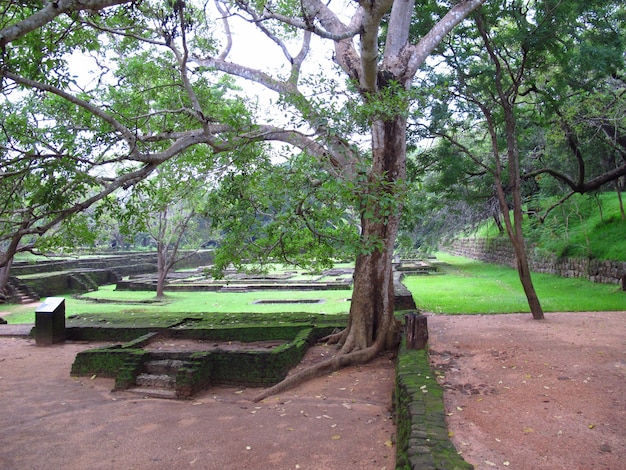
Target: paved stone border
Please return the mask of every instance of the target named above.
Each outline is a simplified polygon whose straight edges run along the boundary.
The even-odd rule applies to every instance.
[[[4,324],[0,326],[0,336],[5,337],[26,337],[30,336],[33,328],[34,328],[34,324]]]
[[[438,383],[431,369],[427,350],[407,350],[404,338],[399,350],[396,368],[396,385],[393,399],[397,431],[396,448],[396,469],[409,470],[472,470],[473,466],[463,460],[449,438],[443,401],[443,390]]]

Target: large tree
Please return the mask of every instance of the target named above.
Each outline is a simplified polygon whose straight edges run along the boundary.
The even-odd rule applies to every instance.
[[[12,2],[3,11],[0,25],[1,73],[5,89],[15,87],[39,95],[52,96],[64,105],[64,112],[81,120],[64,119],[67,130],[87,139],[90,135],[98,142],[100,161],[117,163],[115,175],[94,174],[95,197],[101,197],[117,187],[127,186],[151,172],[155,167],[194,145],[210,146],[214,158],[229,155],[258,141],[283,142],[318,162],[326,172],[352,188],[352,201],[359,224],[360,248],[356,255],[352,302],[347,330],[333,338],[342,345],[337,356],[310,373],[370,359],[387,346],[393,317],[393,279],[391,262],[405,193],[407,124],[415,75],[438,44],[471,12],[486,0],[423,2],[388,0],[333,5],[317,0],[297,2],[220,2],[216,3],[226,34],[222,49],[214,38],[216,24],[207,7],[196,8],[191,2],[133,2],[121,0],[55,0],[43,4]],[[235,25],[229,21],[236,16],[244,19],[274,45],[285,66],[274,73],[230,61]],[[215,92],[220,86],[215,71],[255,82],[278,96],[276,107],[287,115],[286,125],[261,114],[252,116],[229,94]],[[99,72],[89,84],[75,80],[64,62],[69,53],[78,51],[93,58]],[[332,48],[322,64],[313,63],[314,75],[304,73],[312,54],[314,37]],[[75,198],[62,213],[84,209],[93,200]],[[410,33],[414,19],[429,25],[418,38]],[[64,148],[59,159],[77,158],[75,152]],[[19,233],[38,233],[46,228],[32,226]],[[265,49],[257,54],[273,54]],[[94,158],[81,153],[80,158]]]

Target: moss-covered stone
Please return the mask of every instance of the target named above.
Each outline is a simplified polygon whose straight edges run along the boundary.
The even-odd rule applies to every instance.
[[[422,469],[445,470],[470,470],[474,467],[463,460],[449,439],[443,402],[443,392],[430,368],[427,350],[406,350],[405,341],[402,341],[398,357],[396,373],[396,387],[394,391],[394,408],[397,430],[397,445],[396,468],[404,470]]]
[[[216,384],[260,387],[274,385],[286,377],[288,371],[299,363],[309,346],[332,331],[331,327],[316,328],[312,326],[303,328],[301,324],[298,328],[293,326],[222,329],[217,335],[219,339],[237,339],[246,338],[255,340],[284,339],[291,334],[290,341],[269,350],[217,350],[185,353],[177,352],[160,352],[159,355],[167,355],[184,361],[184,366],[177,371],[176,380],[177,397],[189,397],[211,384]],[[141,349],[159,334],[170,336],[172,330],[146,333],[125,343],[83,351],[78,354],[72,367],[72,375],[90,375],[95,374],[116,379],[115,389],[125,389],[132,386],[144,363],[156,354]],[[173,336],[178,338],[195,339],[216,339],[215,331],[196,329],[177,330]],[[130,334],[126,331],[123,336]]]
[[[139,356],[139,361],[147,352],[141,349],[122,348],[119,344],[108,347],[91,349],[79,352],[75,359],[71,369],[71,375],[76,376],[94,375],[95,374],[104,377],[115,378],[128,360],[134,356]]]

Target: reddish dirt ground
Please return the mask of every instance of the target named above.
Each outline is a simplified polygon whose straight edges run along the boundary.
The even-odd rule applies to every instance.
[[[310,382],[296,389],[256,404],[250,401],[258,389],[212,388],[186,402],[139,397],[126,392],[111,392],[112,379],[68,376],[76,352],[95,345],[71,343],[38,348],[31,339],[0,337],[0,468],[6,470],[131,468],[136,470],[183,468],[214,469],[319,469],[332,470],[391,469],[395,467],[394,426],[389,412],[394,376],[394,359],[386,355],[365,366],[348,368]],[[529,315],[467,316],[430,316],[429,321],[431,358],[443,390],[451,438],[466,460],[481,469],[576,470],[623,469],[626,458],[626,312],[546,314],[546,321],[533,321]],[[301,367],[328,356],[334,350],[321,346],[310,349]]]
[[[433,316],[428,319],[429,324],[431,360],[445,390],[444,399],[451,438],[466,460],[475,465],[475,469],[566,470],[626,469],[626,312],[595,312],[591,313],[548,313],[545,320],[535,322],[529,314],[488,316]]]
[[[390,356],[382,356],[370,364],[345,369],[312,381],[290,392],[254,404],[251,400],[259,390],[218,387],[212,388],[188,401],[142,398],[127,392],[111,392],[113,379],[69,376],[69,372],[76,353],[95,345],[71,343],[38,348],[31,339],[0,337],[0,396],[3,404],[0,419],[0,468],[4,470],[47,469],[86,470],[124,468],[133,470],[187,468],[211,470],[226,469],[308,469],[389,470],[395,467],[394,426],[390,413],[391,392],[395,373],[395,362]],[[319,346],[309,350],[302,365],[319,360],[333,352],[330,348]]]

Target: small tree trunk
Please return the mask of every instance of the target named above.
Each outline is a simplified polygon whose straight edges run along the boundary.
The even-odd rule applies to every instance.
[[[157,299],[162,299],[164,296],[164,291],[166,278],[168,270],[167,269],[167,248],[164,243],[159,241],[157,244],[157,278],[156,295]]]
[[[525,250],[522,226],[523,221],[518,137],[516,131],[516,118],[514,110],[514,104],[511,100],[511,85],[516,92],[520,85],[519,81],[505,87],[503,83],[503,77],[506,73],[506,67],[501,63],[501,58],[494,49],[487,27],[481,15],[477,13],[475,17],[477,26],[496,71],[494,79],[505,121],[506,152],[508,163],[508,188],[513,198],[513,211],[514,221],[511,222],[507,200],[503,184],[503,171],[499,148],[500,142],[496,124],[491,110],[486,107],[480,106],[487,121],[496,168],[496,191],[507,233],[515,251],[519,276],[534,319],[544,319],[544,314],[533,286]]]
[[[517,256],[517,267],[521,283],[524,291],[532,314],[534,319],[539,320],[544,319],[544,315],[543,310],[531,279],[531,272],[528,263],[526,252],[523,247],[521,251]]]
[[[1,252],[0,261],[0,293],[7,295],[8,288],[7,290],[12,264],[17,250],[22,238],[19,234],[12,237],[11,241],[4,252]],[[26,228],[25,223],[21,227]]]
[[[0,294],[5,296],[9,293],[7,288],[9,279],[10,272],[11,262],[9,262],[0,268]]]
[[[619,206],[622,220],[626,220],[626,211],[625,211],[622,197],[619,183],[617,180],[614,182],[619,204]]]

